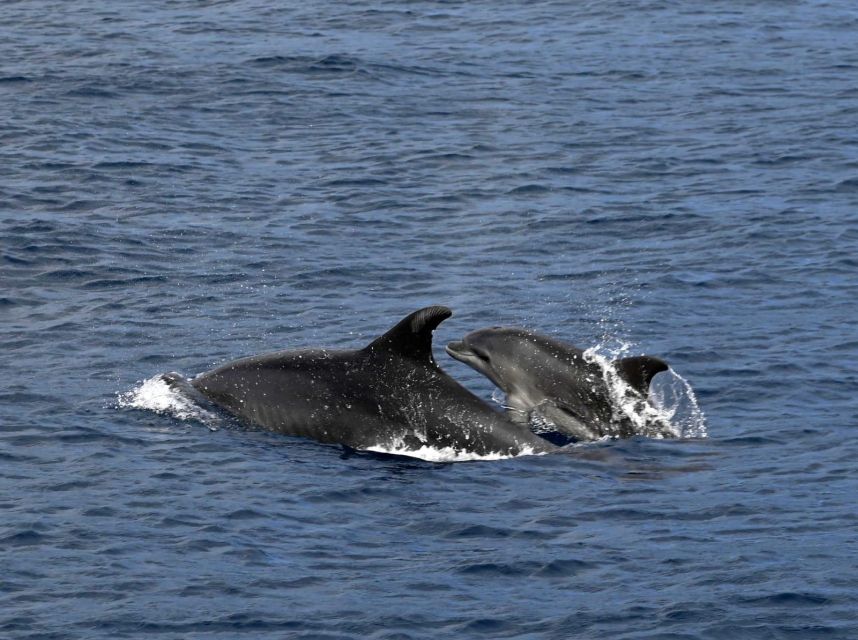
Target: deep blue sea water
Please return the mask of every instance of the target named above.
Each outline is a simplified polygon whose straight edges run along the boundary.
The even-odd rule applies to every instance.
[[[858,34],[858,5],[845,1],[385,2],[26,2],[0,4],[0,637],[9,639],[234,638],[798,639],[858,638]],[[164,370],[191,375],[238,356],[300,346],[359,347],[409,312],[427,304],[447,304],[457,313],[436,332],[436,357],[449,373],[488,400],[491,383],[445,355],[439,345],[493,324],[523,324],[574,343],[660,355],[693,386],[706,417],[709,438],[601,442],[547,456],[448,464],[345,451],[313,442],[122,406],[119,396]]]

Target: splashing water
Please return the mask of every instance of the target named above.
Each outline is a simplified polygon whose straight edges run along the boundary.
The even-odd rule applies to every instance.
[[[167,415],[182,421],[193,420],[200,421],[213,431],[218,429],[219,419],[216,415],[204,409],[167,383],[160,374],[144,381],[138,386],[126,392],[117,394],[116,407],[121,408],[128,408],[152,411],[160,415]]]
[[[648,398],[644,398],[621,378],[612,363],[616,359],[628,356],[631,344],[622,342],[606,354],[603,343],[584,351],[584,358],[599,365],[610,396],[614,418],[618,421],[625,419],[631,422],[636,433],[654,438],[673,437],[707,437],[705,418],[690,384],[679,374],[672,369],[654,377]]]
[[[663,414],[667,416],[671,424],[679,428],[682,437],[691,438],[704,438],[708,436],[705,416],[700,407],[692,387],[688,381],[672,369],[658,375],[651,382],[649,401]]]

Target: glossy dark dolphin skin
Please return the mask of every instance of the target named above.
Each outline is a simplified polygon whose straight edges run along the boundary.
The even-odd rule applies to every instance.
[[[324,443],[337,443],[357,449],[378,448],[402,448],[413,450],[426,446],[482,455],[494,454],[511,455],[547,452],[557,448],[497,411],[450,378],[436,363],[432,354],[432,334],[436,327],[453,313],[447,307],[431,306],[412,313],[363,349],[349,350],[310,349],[279,352],[239,359],[193,378],[191,385],[209,400],[248,423],[280,433],[311,438]]]
[[[520,328],[493,327],[472,332],[461,341],[449,343],[446,350],[449,355],[482,373],[507,394],[508,414],[512,420],[525,424],[547,422],[570,437],[580,440],[591,440],[606,436],[628,437],[640,433],[641,426],[633,424],[627,417],[617,417],[602,367],[596,362],[585,357],[582,350],[553,338]],[[613,361],[615,372],[639,397],[633,401],[646,402],[651,377],[669,368],[665,362],[655,357],[641,356]],[[644,435],[671,437],[675,434],[665,422],[654,421],[643,426]]]

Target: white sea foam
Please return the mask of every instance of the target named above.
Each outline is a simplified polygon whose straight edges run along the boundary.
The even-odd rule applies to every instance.
[[[379,453],[412,457],[432,462],[454,462],[477,461],[489,461],[507,459],[527,455],[543,455],[525,447],[518,455],[513,455],[498,453],[490,453],[482,455],[471,452],[457,450],[451,447],[435,447],[423,446],[417,449],[409,448],[403,444],[395,443],[389,447],[376,446],[367,448],[368,451]]]
[[[218,421],[217,416],[199,406],[179,391],[170,386],[160,374],[142,382],[131,390],[117,394],[117,404],[118,408],[128,408],[152,411],[161,415],[167,415],[182,421],[193,420],[202,422],[212,430],[216,430]]]

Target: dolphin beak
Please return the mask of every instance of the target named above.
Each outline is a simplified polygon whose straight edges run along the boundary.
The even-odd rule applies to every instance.
[[[455,359],[466,363],[468,359],[473,358],[475,354],[469,349],[467,347],[463,341],[455,341],[447,344],[446,349],[447,354]]]

